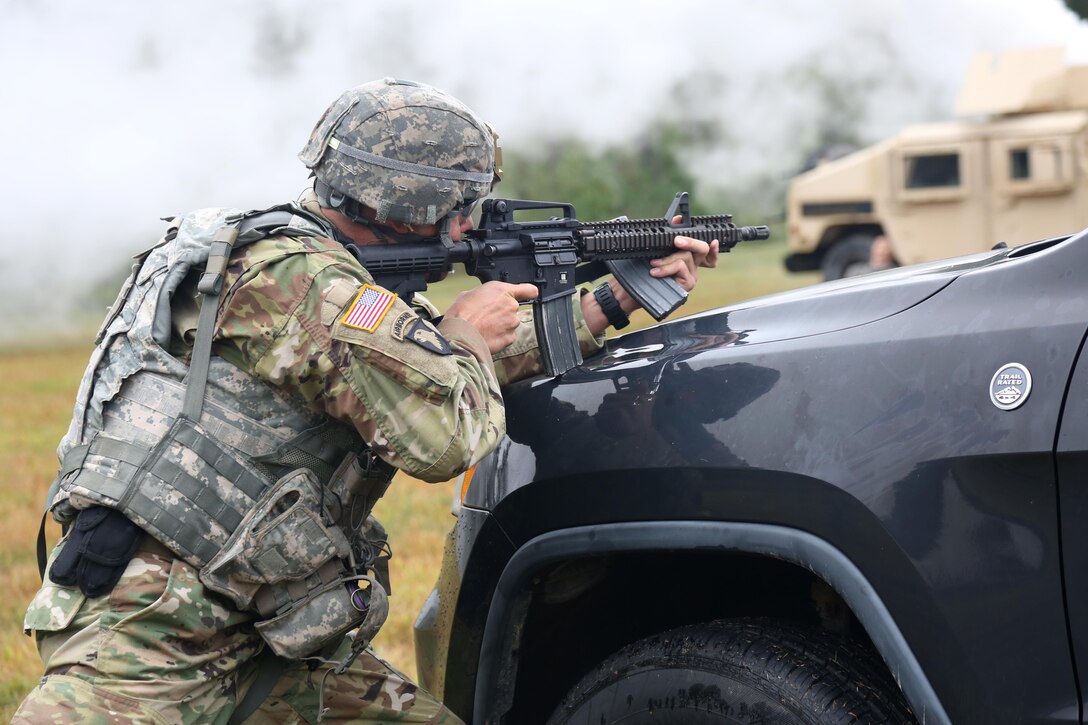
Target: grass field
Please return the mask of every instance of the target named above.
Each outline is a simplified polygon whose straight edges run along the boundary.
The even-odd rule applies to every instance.
[[[55,447],[67,427],[73,401],[90,345],[52,349],[40,339],[23,350],[0,352],[0,504],[0,557],[7,580],[7,594],[0,599],[0,718],[7,722],[21,699],[40,677],[41,664],[31,640],[22,634],[23,611],[40,583],[33,549],[45,494],[56,470]],[[393,544],[391,616],[374,644],[392,662],[411,674],[416,671],[411,626],[437,575],[444,538],[451,525],[450,506],[453,493],[452,484],[429,485],[400,475],[376,511],[388,530]],[[747,244],[724,256],[717,270],[703,270],[695,293],[681,312],[685,314],[817,281],[815,275],[788,275],[782,270],[783,243],[775,241]],[[443,309],[458,290],[475,283],[475,279],[462,277],[434,288],[428,296]],[[50,544],[58,539],[60,530],[50,521],[47,530]],[[635,327],[653,322],[642,312],[631,318]]]

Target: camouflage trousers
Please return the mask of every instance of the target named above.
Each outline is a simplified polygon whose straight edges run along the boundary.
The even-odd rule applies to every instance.
[[[88,599],[76,589],[45,582],[28,609],[25,627],[34,631],[46,673],[15,713],[12,723],[104,723],[225,724],[256,676],[262,642],[251,625],[252,615],[236,611],[222,598],[206,594],[194,568],[183,561],[141,549],[133,559],[115,589],[108,595]],[[331,672],[335,665],[322,665],[312,671],[305,662],[291,662],[268,697],[246,723],[317,723],[320,710],[322,723],[461,723],[460,719],[367,648],[342,676]],[[345,641],[338,656],[346,652],[351,641]]]

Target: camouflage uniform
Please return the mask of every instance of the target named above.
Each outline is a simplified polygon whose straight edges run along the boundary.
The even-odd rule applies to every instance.
[[[412,475],[428,481],[448,480],[491,450],[505,431],[499,380],[506,382],[542,371],[530,313],[523,316],[516,342],[493,362],[483,339],[473,327],[458,319],[444,319],[435,327],[450,348],[445,355],[403,333],[411,321],[430,318],[434,310],[422,298],[411,307],[397,298],[372,333],[345,326],[340,320],[361,287],[374,281],[336,241],[317,237],[271,237],[236,250],[230,260],[212,353],[296,402],[301,410],[347,423],[384,459]],[[255,656],[263,644],[253,627],[256,616],[204,587],[195,567],[149,537],[109,595],[88,598],[77,589],[46,581],[27,611],[25,629],[35,632],[47,674],[15,714],[14,722],[225,722],[256,675]],[[250,722],[316,722],[320,705],[326,722],[458,722],[457,718],[368,649],[341,677],[324,664],[312,672],[304,661],[293,662]],[[174,297],[170,352],[182,358],[189,352],[196,323],[196,291],[183,283]],[[584,355],[600,349],[574,305]],[[311,194],[302,203],[311,212],[319,209]],[[80,441],[67,438],[61,452]]]
[[[38,642],[47,674],[14,715],[13,723],[161,723],[165,725],[227,722],[239,698],[253,681],[260,639],[247,624],[252,615],[241,613],[204,589],[193,566],[164,552],[142,550],[134,557],[117,587],[107,596],[87,599],[77,590],[46,583],[29,608],[27,626],[44,628]],[[341,677],[331,673],[331,664],[311,671],[305,662],[296,660],[280,678],[267,700],[246,722],[316,723],[320,698],[325,722],[457,723],[461,721],[368,648]],[[64,630],[48,631],[64,620],[70,622]]]

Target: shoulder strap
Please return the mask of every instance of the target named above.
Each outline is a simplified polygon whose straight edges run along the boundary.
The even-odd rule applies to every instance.
[[[212,243],[206,269],[198,284],[198,290],[203,296],[201,303],[196,336],[191,357],[189,372],[186,379],[186,393],[181,415],[194,422],[198,422],[202,410],[205,390],[210,364],[211,347],[219,301],[222,291],[225,271],[229,258],[239,234],[239,227],[237,221],[224,226],[217,232]]]
[[[335,232],[328,221],[294,203],[286,203],[248,214],[239,225],[238,245],[248,244],[270,236],[278,235],[295,236],[320,236],[333,238]]]
[[[216,234],[211,245],[206,270],[198,283],[198,291],[203,295],[187,381],[186,396],[181,415],[194,422],[199,421],[202,408],[210,363],[211,347],[226,268],[231,254],[235,246],[250,244],[272,235],[303,236],[317,235],[331,237],[334,231],[327,221],[293,203],[288,203],[249,213],[230,219]]]

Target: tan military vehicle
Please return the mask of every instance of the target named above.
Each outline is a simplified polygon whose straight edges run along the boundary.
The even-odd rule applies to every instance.
[[[970,65],[955,111],[960,120],[915,125],[876,145],[821,164],[793,179],[789,190],[787,211],[789,252],[785,264],[790,271],[822,270],[827,280],[870,271],[870,256],[885,255],[886,263],[904,265],[986,250],[1001,242],[1011,245],[1088,228],[1088,66],[1067,66],[1060,47],[978,55]]]

